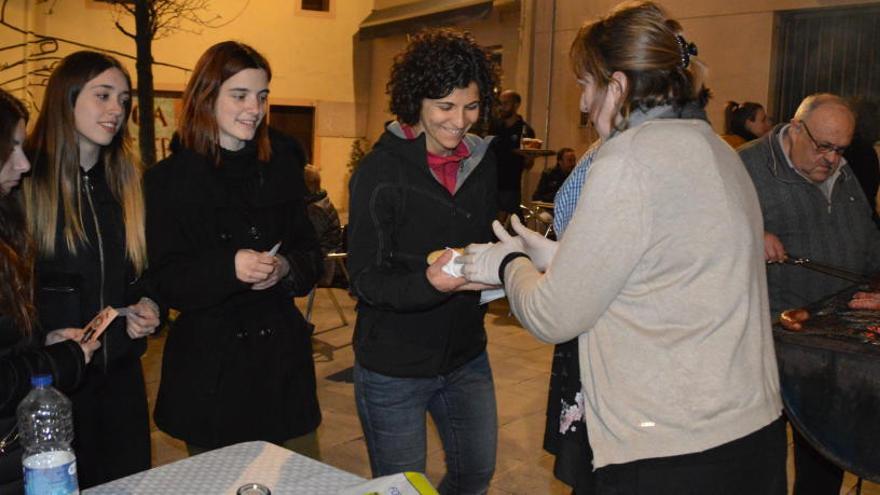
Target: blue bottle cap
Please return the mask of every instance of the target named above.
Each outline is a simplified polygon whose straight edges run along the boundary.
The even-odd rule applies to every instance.
[[[52,376],[48,374],[38,374],[31,377],[31,385],[34,387],[46,387],[52,385]]]

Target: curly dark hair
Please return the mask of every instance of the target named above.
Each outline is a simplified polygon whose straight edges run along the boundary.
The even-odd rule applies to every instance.
[[[446,28],[423,30],[412,37],[405,51],[395,57],[386,91],[390,98],[390,110],[403,124],[412,125],[418,124],[423,100],[444,98],[457,88],[465,88],[473,81],[479,87],[481,116],[488,115],[495,102],[495,88],[498,82],[498,68],[485,50],[478,45],[470,34]]]

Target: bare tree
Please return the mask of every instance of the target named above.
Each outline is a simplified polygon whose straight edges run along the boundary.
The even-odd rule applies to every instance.
[[[141,158],[145,166],[152,166],[156,160],[154,139],[155,140],[153,85],[152,64],[152,41],[167,37],[178,31],[200,33],[203,28],[216,28],[229,23],[240,15],[249,2],[245,2],[241,11],[230,20],[224,22],[220,15],[209,11],[210,0],[109,0],[115,7],[115,24],[118,30],[135,41],[136,52],[137,91],[139,111],[138,116],[139,132],[138,136]],[[134,32],[123,24],[123,18],[130,16],[134,18]]]

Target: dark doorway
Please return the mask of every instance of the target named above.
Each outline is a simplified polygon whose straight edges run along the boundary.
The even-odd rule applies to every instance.
[[[772,107],[779,122],[791,119],[799,103],[805,96],[818,92],[830,92],[846,97],[858,96],[869,100],[880,101],[880,5],[778,12],[775,37],[775,72],[773,92],[775,101]]]
[[[296,138],[302,146],[306,153],[307,160],[313,161],[314,121],[314,107],[298,106],[270,105],[270,126],[275,129],[289,136]]]

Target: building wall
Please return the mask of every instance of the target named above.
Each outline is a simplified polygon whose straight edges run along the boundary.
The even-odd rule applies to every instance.
[[[323,184],[336,204],[345,208],[343,189],[349,149],[355,138],[364,135],[365,109],[356,91],[355,65],[363,62],[355,57],[355,37],[360,23],[373,8],[372,0],[335,0],[331,14],[302,13],[295,10],[295,2],[284,0],[210,0],[211,9],[204,17],[214,18],[215,28],[186,24],[171,36],[153,42],[153,59],[162,65],[154,66],[155,88],[181,92],[197,59],[206,48],[219,41],[234,39],[250,44],[268,58],[273,68],[270,102],[274,104],[315,106],[315,136],[313,161],[323,170]],[[41,72],[27,79],[34,104],[41,99],[41,84],[59,58],[84,46],[119,52],[131,58],[121,57],[134,78],[134,42],[114,28],[113,10],[105,4],[91,0],[69,0],[39,3],[35,0],[8,0],[5,19],[11,25],[64,40],[53,46],[43,46],[42,60],[0,71],[0,85],[26,98],[19,78],[32,71],[43,68]],[[32,44],[0,51],[0,65],[24,59],[26,53],[34,54],[41,49],[39,45]],[[0,26],[0,46],[16,45],[36,39],[7,26]],[[133,29],[131,19],[123,18],[124,25]]]
[[[767,105],[771,86],[771,60],[775,11],[879,3],[875,1],[829,0],[747,0],[732,2],[725,0],[666,0],[661,2],[671,15],[682,23],[687,38],[698,45],[700,58],[710,67],[708,84],[714,95],[707,108],[709,117],[716,131],[723,132],[723,108],[728,100],[754,101]],[[618,2],[611,0],[599,0],[588,2],[580,0],[523,0],[536,3],[533,16],[534,44],[530,75],[532,99],[525,113],[539,136],[546,136],[550,149],[568,145],[581,153],[595,137],[589,130],[578,126],[578,88],[568,62],[568,51],[578,28],[584,23],[606,14]],[[541,167],[535,166],[527,179],[527,192],[537,184]],[[548,80],[553,88],[549,93],[549,120],[548,115]],[[552,45],[553,57],[548,56]]]

